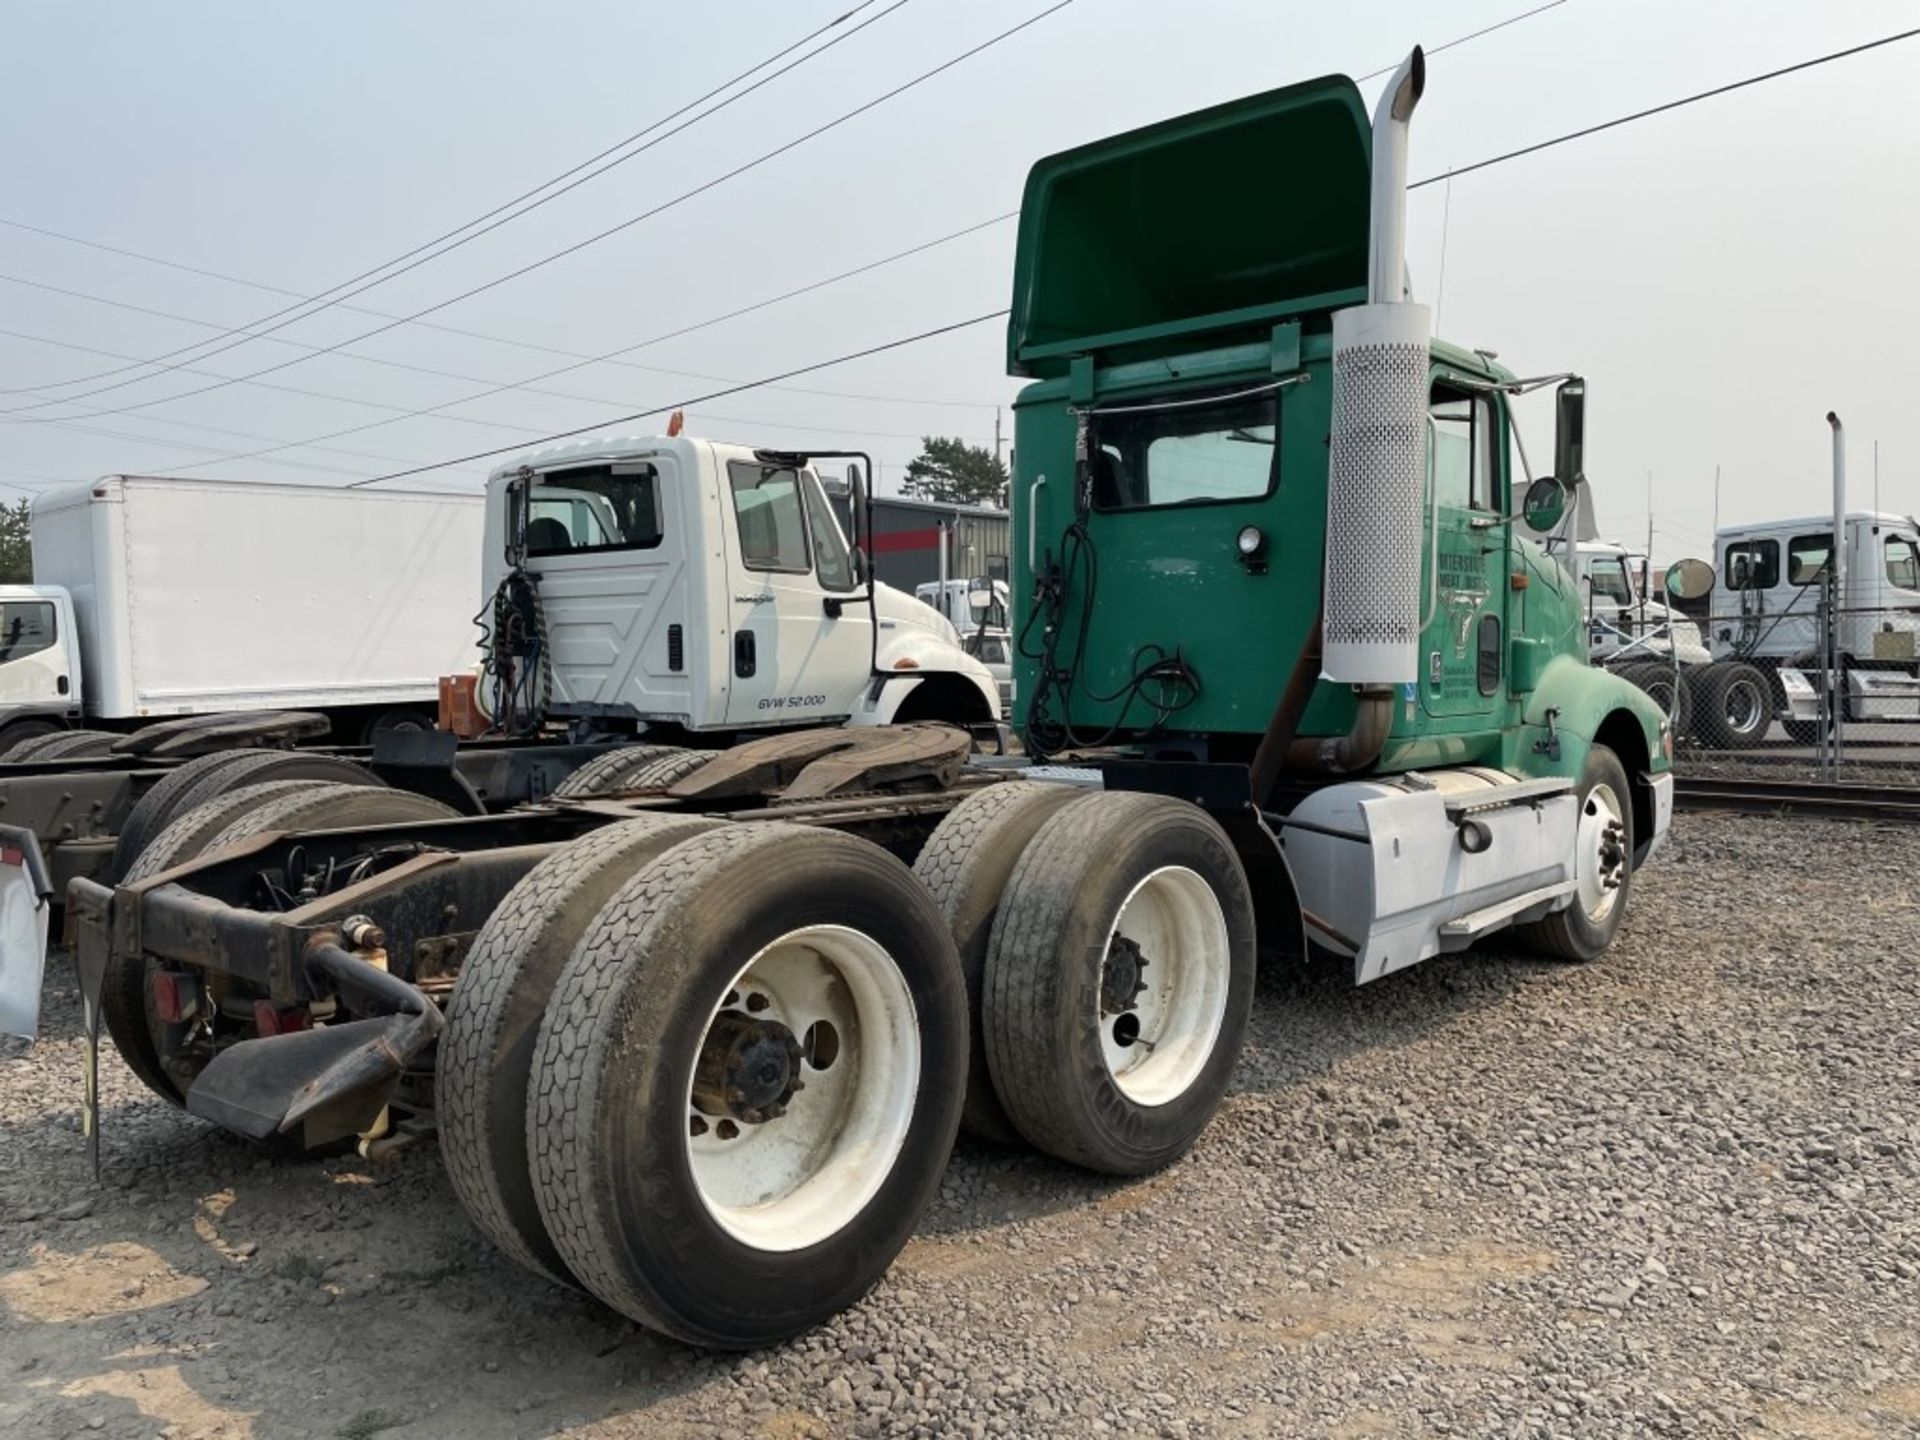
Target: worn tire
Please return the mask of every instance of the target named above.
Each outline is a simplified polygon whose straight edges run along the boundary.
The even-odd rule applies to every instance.
[[[1097,792],[1077,799],[1046,821],[1032,838],[1005,888],[986,960],[981,1022],[994,1086],[1014,1125],[1029,1142],[1054,1157],[1106,1173],[1136,1175],[1163,1167],[1187,1151],[1220,1104],[1238,1056],[1250,1010],[1255,968],[1255,917],[1246,875],[1226,833],[1201,808],[1155,795]],[[1119,935],[1123,908],[1153,880],[1180,887],[1188,923],[1169,910],[1164,925],[1185,942],[1180,957],[1205,979],[1198,994],[1219,993],[1198,1006],[1189,1044],[1167,1045],[1179,1031],[1160,1032],[1173,1075],[1187,1077],[1162,1098],[1150,1083],[1162,1054],[1152,1048],[1125,1089],[1109,1062],[1106,1047],[1127,1012],[1118,1013],[1110,1031],[1101,1008],[1111,940]],[[1135,946],[1148,959],[1143,981],[1173,972],[1165,954],[1151,954],[1153,929],[1137,925],[1150,939]],[[1191,987],[1151,993],[1177,1018]],[[1217,925],[1196,885],[1212,896]]]
[[[1590,915],[1577,891],[1571,905],[1538,921],[1516,928],[1516,934],[1523,944],[1560,960],[1582,963],[1596,959],[1611,943],[1625,915],[1632,887],[1633,869],[1630,859],[1621,869],[1620,884],[1606,913],[1597,919]],[[1625,833],[1624,850],[1627,857],[1633,856],[1635,844],[1632,796],[1628,774],[1615,752],[1602,744],[1591,745],[1576,792],[1583,816],[1593,814],[1594,790],[1601,785],[1611,787]]]
[[[228,827],[262,805],[290,794],[355,787],[303,780],[282,780],[249,785],[218,795],[178,816],[142,851],[119,883],[132,884],[192,859],[207,850]]]
[[[62,727],[50,720],[29,718],[13,722],[0,729],[0,763],[17,763],[26,757],[19,753],[35,742],[62,732]]]
[[[270,831],[296,832],[380,826],[459,818],[459,812],[439,801],[417,793],[384,787],[326,783],[270,799],[232,822],[209,841],[208,848],[230,845]]]
[[[379,786],[357,786],[324,782],[265,783],[252,788],[243,805],[239,796],[220,797],[170,826],[137,858],[126,879],[146,878],[201,853],[266,831],[373,825],[452,817],[457,813],[439,802],[412,793]],[[171,1104],[184,1105],[183,1093],[162,1064],[147,1010],[147,962],[143,956],[127,961],[110,960],[102,995],[102,1018],[118,1050],[139,1079]],[[227,823],[215,831],[212,821],[223,817]]]
[[[115,733],[96,730],[77,729],[64,731],[35,743],[30,757],[37,762],[65,759],[93,758],[109,754],[112,746],[120,737]]]
[[[45,758],[56,758],[48,754],[75,733],[63,728],[33,736],[14,745],[8,753],[10,761],[17,763],[37,762]]]
[[[1741,662],[1720,662],[1708,666],[1694,689],[1693,732],[1705,747],[1720,749],[1748,748],[1760,744],[1772,724],[1774,706],[1770,681],[1757,667]]]
[[[999,783],[967,798],[944,818],[929,837],[913,867],[949,924],[967,986],[970,1040],[968,1074],[961,1128],[978,1137],[1002,1143],[1015,1143],[1020,1137],[997,1096],[988,1066],[980,1020],[983,979],[992,928],[1007,882],[1034,833],[1063,805],[1088,793],[1085,789],[1061,784],[1016,781]]]
[[[767,1345],[799,1333],[858,1300],[876,1282],[912,1233],[935,1193],[957,1130],[966,1063],[965,987],[945,924],[921,884],[881,848],[843,832],[771,823],[728,826],[680,843],[632,879],[598,915],[569,959],[541,1025],[527,1116],[536,1190],[545,1227],[573,1273],[600,1299],[635,1320],[692,1343],[730,1349]],[[882,1027],[847,1077],[885,1074],[912,1035],[916,1053],[912,1103],[884,1160],[856,1161],[834,1148],[828,1189],[861,1175],[865,1193],[844,1202],[858,1208],[791,1248],[749,1243],[724,1224],[697,1182],[687,1099],[693,1070],[718,1004],[775,940],[816,925],[840,927],[884,951],[884,962],[859,969],[871,993],[895,986],[909,998],[910,1031]],[[807,1104],[835,1092],[810,1065]],[[882,1007],[861,1016],[897,1022],[904,1009]]]
[[[304,780],[376,787],[383,783],[369,769],[345,758],[299,751],[236,749],[201,756],[181,764],[156,782],[132,809],[118,834],[109,879],[116,881],[123,877],[144,848],[174,820],[225,791],[274,780]]]
[[[1694,690],[1684,670],[1676,674],[1672,667],[1662,662],[1640,661],[1621,667],[1617,673],[1652,697],[1671,720],[1676,736],[1690,733],[1694,708]]]
[[[573,797],[616,793],[625,788],[628,775],[634,770],[668,754],[683,753],[677,747],[637,744],[617,748],[595,757],[568,775],[552,793],[557,797]]]
[[[536,1201],[527,1145],[528,1085],[538,1027],[563,966],[596,914],[625,882],[671,846],[722,823],[705,817],[647,816],[597,829],[541,861],[510,890],[482,927],[464,961],[437,1050],[435,1091],[441,1154],[456,1193],[477,1227],[515,1261],[562,1284],[578,1285],[545,1230]]]

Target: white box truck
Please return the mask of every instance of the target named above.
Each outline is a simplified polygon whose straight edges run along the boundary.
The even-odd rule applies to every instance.
[[[270,710],[313,710],[329,715],[337,743],[360,743],[378,729],[432,724],[440,676],[468,669],[475,661],[484,496],[112,475],[38,497],[31,516],[32,585],[0,587],[0,754],[28,737],[76,727],[119,732],[163,717]]]

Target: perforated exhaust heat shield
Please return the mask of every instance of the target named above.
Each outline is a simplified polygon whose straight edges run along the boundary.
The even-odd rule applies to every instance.
[[[1322,677],[1332,682],[1372,686],[1417,681],[1428,389],[1429,307],[1403,302],[1366,304],[1339,311],[1333,317],[1333,410],[1329,475]]]

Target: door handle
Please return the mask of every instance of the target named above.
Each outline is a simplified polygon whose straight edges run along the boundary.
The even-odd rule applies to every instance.
[[[57,676],[56,685],[57,694],[64,695],[69,694],[70,686],[69,677],[64,674]]]
[[[832,596],[823,597],[823,612],[828,619],[839,619],[843,612],[843,602],[840,598]]]
[[[734,648],[735,673],[738,678],[752,678],[756,671],[756,652],[754,631],[749,630],[736,631]]]

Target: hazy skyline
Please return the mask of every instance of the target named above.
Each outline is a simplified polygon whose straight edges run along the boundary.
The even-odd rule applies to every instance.
[[[119,470],[334,483],[569,429],[1005,306],[1014,226],[1003,222],[855,279],[544,382],[386,425],[392,410],[434,406],[716,316],[1012,210],[1033,159],[1100,135],[1330,71],[1362,73],[1534,8],[1541,0],[1327,7],[1075,0],[1056,15],[842,126],[587,249],[427,317],[496,342],[410,324],[279,370],[250,383],[157,405],[148,402],[283,363],[383,325],[379,316],[336,307],[180,370],[121,386],[134,370],[59,388],[207,337],[279,310],[288,298],[0,225],[0,410],[0,470],[10,493]],[[1662,557],[1705,548],[1719,463],[1723,522],[1820,511],[1828,497],[1828,408],[1848,422],[1852,505],[1871,505],[1873,441],[1880,441],[1882,509],[1920,511],[1920,418],[1905,392],[1920,308],[1911,284],[1918,132],[1904,102],[1920,73],[1920,38],[1416,191],[1410,269],[1449,338],[1494,349],[1521,374],[1576,369],[1589,378],[1588,473],[1608,538],[1644,538],[1648,470]],[[1,218],[309,295],[399,254],[567,169],[853,7],[743,3],[671,11],[610,5],[24,6],[12,10],[14,122],[0,141],[9,183]],[[1915,24],[1914,4],[1566,2],[1434,58],[1411,142],[1416,178]],[[981,0],[965,7],[882,0],[846,23],[871,26],[728,108],[517,222],[349,301],[392,316],[421,310],[670,200],[807,132],[1047,7],[1048,0]],[[995,408],[1014,396],[998,321],[690,411],[690,430],[754,443],[869,445],[892,489],[926,433],[992,444]],[[215,463],[216,456],[376,424],[318,448]],[[431,479],[475,484],[484,462]],[[58,408],[39,401],[117,386]]]

